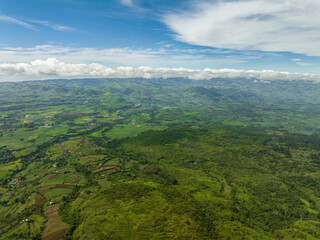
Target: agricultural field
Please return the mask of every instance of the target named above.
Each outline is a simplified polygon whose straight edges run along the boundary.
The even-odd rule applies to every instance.
[[[55,80],[9,83],[0,83],[0,240],[21,239],[259,239],[319,239],[320,213],[319,191],[320,169],[320,95],[320,84],[306,81],[275,81],[268,84],[249,79],[195,81],[184,79],[87,79],[64,80]]]

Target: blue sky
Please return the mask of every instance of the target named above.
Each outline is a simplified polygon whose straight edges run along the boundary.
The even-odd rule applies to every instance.
[[[100,76],[89,71],[69,74],[75,67],[92,69],[94,64],[102,76],[110,76],[102,73],[114,69],[113,76],[117,76],[119,67],[133,67],[135,71],[141,66],[150,67],[154,69],[164,68],[169,69],[175,68],[195,70],[211,69],[218,70],[225,69],[249,71],[271,70],[275,72],[308,73],[317,79],[320,69],[320,21],[318,21],[320,13],[320,3],[316,0],[291,0],[285,1],[265,0],[137,0],[0,0],[0,80],[43,78],[55,76]],[[55,69],[62,66],[69,69],[65,72]],[[146,76],[154,76],[149,68]],[[161,76],[158,70],[156,76]]]

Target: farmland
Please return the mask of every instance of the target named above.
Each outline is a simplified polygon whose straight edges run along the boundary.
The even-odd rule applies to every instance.
[[[245,236],[249,239],[320,239],[320,204],[319,200],[320,156],[320,110],[320,84],[304,81],[275,81],[268,84],[250,79],[194,81],[183,79],[80,79],[76,80],[52,80],[0,84],[0,239],[171,239],[241,239]]]

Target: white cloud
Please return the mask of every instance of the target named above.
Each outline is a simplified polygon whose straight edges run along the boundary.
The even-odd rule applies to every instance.
[[[182,12],[168,14],[164,17],[164,21],[176,34],[177,40],[197,45],[242,50],[255,50],[280,52],[287,51],[295,53],[300,53],[311,56],[320,56],[320,0],[288,0],[284,1],[274,0],[222,0],[213,2],[205,1],[194,1],[193,10]]]
[[[35,31],[39,30],[37,28],[39,25],[47,27],[52,29],[56,31],[60,31],[65,32],[75,31],[76,30],[72,28],[67,26],[57,24],[47,21],[29,20],[25,20],[23,21],[16,18],[15,18],[0,14],[0,21],[3,21],[16,24]]]
[[[54,30],[64,32],[70,32],[75,31],[75,29],[67,26],[61,25],[56,24],[48,21],[43,21],[31,20],[33,21],[29,21],[36,24],[39,24],[43,26],[48,27]]]
[[[35,59],[45,59],[54,57],[66,62],[73,63],[101,62],[111,64],[115,66],[125,65],[136,66],[136,67],[147,64],[156,67],[164,67],[179,66],[191,68],[203,66],[213,66],[218,64],[226,66],[233,64],[241,63],[252,60],[252,58],[257,58],[257,56],[242,56],[230,54],[226,56],[209,56],[203,55],[202,50],[184,49],[167,49],[163,48],[155,49],[142,49],[120,48],[109,48],[105,49],[89,48],[83,48],[67,47],[51,45],[40,45],[31,48],[13,47],[0,47],[0,62],[29,62]]]
[[[131,0],[120,0],[120,3],[125,6],[132,7],[134,6],[133,1]]]
[[[0,21],[3,21],[11,23],[17,24],[24,27],[32,30],[36,30],[36,28],[32,25],[24,21],[19,20],[15,18],[10,17],[5,15],[0,15]]]
[[[304,62],[296,62],[297,65],[304,66],[311,66],[315,64]]]
[[[302,59],[298,58],[294,58],[296,59],[290,59],[298,65],[303,66],[311,66],[314,64],[306,62],[302,62]]]
[[[0,73],[1,73],[7,76],[14,75],[23,76],[30,76],[34,79],[39,78],[43,78],[43,76],[58,77],[65,77],[69,78],[76,77],[108,77],[131,78],[138,77],[149,78],[160,77],[164,78],[175,77],[183,77],[196,80],[203,80],[215,78],[253,78],[265,81],[274,80],[320,80],[320,75],[304,74],[282,72],[278,72],[270,70],[257,71],[253,70],[245,71],[246,70],[224,69],[213,69],[207,68],[202,70],[198,70],[183,68],[157,68],[141,66],[136,68],[132,67],[123,67],[111,68],[97,63],[87,64],[71,64],[65,63],[54,58],[50,58],[46,60],[36,60],[29,63],[24,63],[8,64],[6,63],[0,64]]]

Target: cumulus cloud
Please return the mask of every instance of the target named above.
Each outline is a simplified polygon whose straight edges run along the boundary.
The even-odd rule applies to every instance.
[[[164,17],[164,21],[176,34],[176,39],[187,43],[204,46],[242,50],[256,50],[281,52],[285,51],[313,56],[320,56],[320,23],[319,19],[320,11],[320,0],[288,0],[284,1],[274,0],[240,0],[235,1],[225,0],[219,1],[202,1],[202,4],[195,0],[192,10],[188,11],[168,14]]]
[[[140,77],[147,78],[159,78],[182,77],[197,80],[205,80],[217,78],[252,78],[265,81],[272,80],[320,80],[320,76],[306,73],[305,74],[282,72],[278,72],[270,70],[257,71],[253,70],[245,71],[246,70],[224,69],[215,69],[207,68],[202,70],[198,70],[183,68],[155,68],[142,66],[137,68],[131,67],[123,67],[111,68],[97,63],[87,64],[71,64],[65,63],[54,58],[50,58],[46,60],[35,60],[30,63],[0,64],[0,73],[7,75],[26,75],[35,78],[38,76],[73,77],[107,77],[130,78]]]

